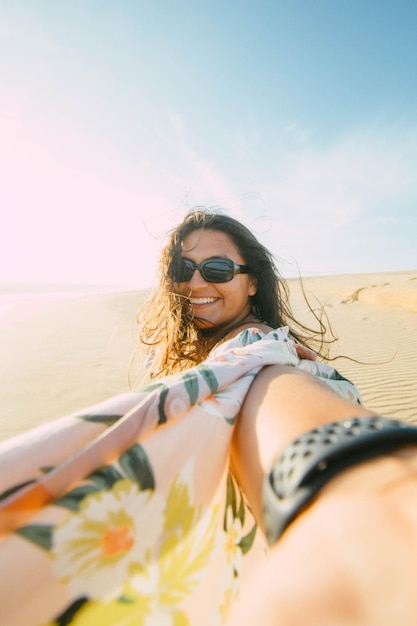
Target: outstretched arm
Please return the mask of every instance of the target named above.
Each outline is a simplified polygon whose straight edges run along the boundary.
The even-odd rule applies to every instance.
[[[228,626],[276,626],[414,626],[417,613],[415,582],[417,578],[417,446],[408,446],[350,467],[334,477],[322,489],[312,504],[295,519],[271,548],[267,559],[242,590]],[[260,372],[247,395],[235,434],[232,454],[234,471],[247,496],[257,518],[262,527],[261,497],[263,480],[278,455],[288,443],[308,430],[333,421],[374,414],[370,411],[341,398],[319,380],[295,369],[282,366],[271,366]]]
[[[296,368],[280,365],[273,365],[265,368],[258,374],[245,399],[235,432],[232,451],[232,466],[236,476],[247,496],[258,522],[262,522],[261,507],[261,497],[263,480],[277,456],[294,438],[311,429],[323,424],[348,417],[372,415],[372,412],[339,396],[323,381]]]

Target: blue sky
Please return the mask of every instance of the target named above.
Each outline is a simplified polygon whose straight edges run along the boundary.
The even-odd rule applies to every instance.
[[[410,1],[342,0],[228,0],[166,0],[0,1],[0,208],[3,226],[0,233],[0,281],[128,284],[143,288],[151,285],[163,236],[193,204],[221,207],[246,223],[276,255],[283,274],[294,275],[296,263],[303,275],[367,272],[417,268],[417,2]]]

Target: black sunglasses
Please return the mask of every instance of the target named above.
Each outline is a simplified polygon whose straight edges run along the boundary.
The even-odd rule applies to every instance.
[[[250,270],[249,266],[236,264],[231,259],[217,258],[208,259],[198,264],[195,263],[189,259],[181,258],[175,271],[174,269],[174,282],[188,282],[192,277],[196,269],[199,270],[202,276],[207,282],[218,283],[230,282],[236,274],[248,274]]]

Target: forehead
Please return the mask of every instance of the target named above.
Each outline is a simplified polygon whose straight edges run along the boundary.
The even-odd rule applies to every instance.
[[[202,259],[217,256],[223,256],[231,258],[240,257],[237,247],[229,235],[221,231],[213,230],[206,230],[200,229],[192,232],[185,237],[182,243],[182,254],[190,257],[195,256]]]

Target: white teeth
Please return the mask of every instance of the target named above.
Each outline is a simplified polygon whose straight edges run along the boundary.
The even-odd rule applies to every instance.
[[[197,304],[195,305],[202,304],[206,304],[214,302],[218,299],[216,298],[204,297],[206,298],[190,298],[191,305],[192,304]]]

